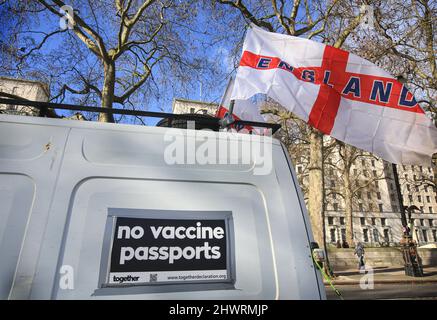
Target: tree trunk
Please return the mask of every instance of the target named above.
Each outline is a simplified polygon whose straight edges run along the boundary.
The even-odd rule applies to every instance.
[[[346,240],[351,248],[354,244],[353,218],[353,209],[352,200],[353,196],[350,175],[350,170],[347,166],[344,173],[344,193],[345,209],[344,207],[345,212],[346,234]]]
[[[110,62],[108,63],[104,63],[104,79],[102,91],[101,106],[102,108],[106,108],[111,109],[113,105],[114,98],[115,82],[115,62]],[[114,118],[112,114],[100,113],[98,121],[101,122],[114,122]]]
[[[312,229],[315,241],[319,244],[320,247],[325,247],[323,208],[324,199],[323,168],[323,135],[315,129],[312,129],[310,136],[310,153],[309,176],[309,184],[308,207]]]

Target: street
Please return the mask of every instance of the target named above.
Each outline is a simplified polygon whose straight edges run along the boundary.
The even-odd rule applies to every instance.
[[[404,284],[375,284],[374,289],[362,290],[359,285],[337,285],[336,287],[341,293],[345,300],[390,299],[412,299],[431,298],[437,299],[437,283],[424,283],[420,284],[416,283],[406,283]],[[325,286],[328,300],[338,300],[339,298],[329,286]]]

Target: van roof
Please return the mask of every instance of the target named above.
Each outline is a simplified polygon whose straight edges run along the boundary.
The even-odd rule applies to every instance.
[[[273,137],[270,139],[263,139],[263,136],[246,134],[231,132],[216,132],[209,130],[193,130],[173,128],[149,126],[143,126],[130,124],[110,123],[91,121],[83,121],[63,119],[59,119],[40,117],[33,117],[18,115],[0,114],[0,122],[32,124],[33,125],[50,126],[76,128],[86,129],[130,132],[134,132],[160,135],[164,136],[166,134],[182,135],[195,134],[198,138],[199,136],[210,137],[215,136],[216,139],[239,140],[243,141],[260,140],[264,143],[271,141],[274,145],[280,145],[280,141]]]

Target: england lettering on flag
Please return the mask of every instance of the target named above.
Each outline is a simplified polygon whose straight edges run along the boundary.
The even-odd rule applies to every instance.
[[[432,154],[437,152],[437,128],[405,86],[385,71],[368,61],[344,50],[303,38],[268,32],[252,24],[245,37],[242,56],[230,99],[248,99],[258,93],[264,93],[305,121],[322,132],[344,142],[374,154],[390,162],[398,164],[419,164],[430,165]]]

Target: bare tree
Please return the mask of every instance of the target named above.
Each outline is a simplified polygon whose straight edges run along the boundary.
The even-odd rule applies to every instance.
[[[115,0],[111,3],[106,1],[76,1],[69,3],[75,11],[71,15],[65,6],[66,2],[59,0],[37,0],[37,2],[10,4],[10,8],[23,15],[29,14],[34,18],[30,23],[19,25],[14,29],[18,39],[25,44],[22,50],[16,51],[16,55],[18,71],[25,63],[32,64],[36,56],[49,65],[53,64],[50,80],[58,80],[53,74],[71,73],[73,76],[57,86],[58,92],[53,95],[53,99],[62,99],[67,95],[81,95],[94,102],[99,102],[102,108],[112,108],[115,102],[122,105],[133,105],[132,98],[140,91],[148,93],[147,89],[157,85],[153,72],[164,75],[164,69],[168,69],[168,75],[175,73],[187,79],[190,71],[196,68],[196,61],[185,55],[187,44],[179,33],[174,21],[183,21],[189,19],[193,14],[189,9],[193,2],[176,3],[171,0]],[[57,36],[62,50],[59,54],[46,54],[42,56],[37,54]],[[38,30],[28,28],[37,26],[37,19],[49,19],[52,30],[48,31],[43,27]],[[112,114],[100,113],[99,121],[113,121]],[[59,28],[59,19],[67,19],[70,28]],[[60,70],[56,70],[56,65],[61,65]]]

